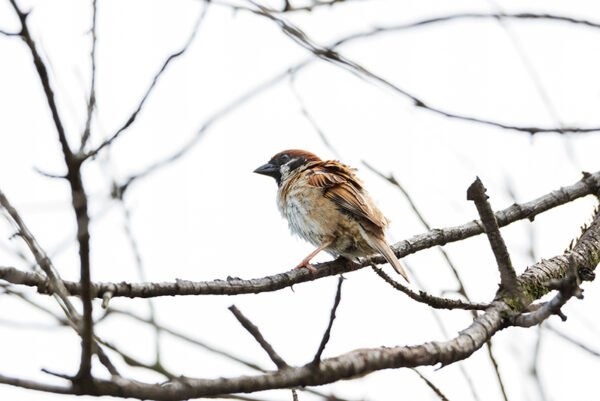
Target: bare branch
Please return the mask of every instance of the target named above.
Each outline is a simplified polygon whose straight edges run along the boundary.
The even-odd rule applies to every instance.
[[[90,151],[83,156],[83,160],[94,157],[96,155],[104,148],[108,146],[133,124],[156,85],[158,81],[171,62],[184,54],[188,49],[196,36],[202,21],[203,21],[207,11],[209,2],[205,2],[203,8],[192,29],[191,33],[183,47],[179,50],[169,55],[159,70],[154,76],[150,85],[142,97],[136,108],[124,124],[110,137],[104,141],[96,148]]]
[[[413,368],[411,370],[417,374],[427,385],[442,401],[449,401],[449,400],[439,388],[432,382],[423,375],[417,370],[417,369]]]
[[[341,300],[341,293],[342,285],[344,278],[340,275],[338,282],[336,293],[333,306],[331,311],[328,325],[323,335],[321,342],[317,351],[311,363],[312,365],[316,366],[320,363],[322,354],[330,338],[331,328],[332,330],[333,323],[336,317],[336,312],[338,307]]]
[[[481,347],[498,331],[510,325],[512,321],[509,317],[513,312],[510,306],[501,300],[495,300],[488,309],[454,339],[442,342],[429,342],[414,346],[381,347],[377,348],[355,350],[336,357],[323,360],[318,366],[310,366],[290,367],[276,371],[259,375],[212,379],[194,379],[188,378],[166,385],[141,383],[118,378],[108,381],[94,379],[93,386],[84,388],[87,394],[162,400],[197,398],[225,394],[318,385],[359,376],[383,369],[441,364],[445,366],[468,357]],[[531,266],[519,277],[519,287],[527,299],[537,299],[547,293],[550,289],[538,287],[540,282],[564,278],[567,273],[568,257],[560,255]],[[593,222],[583,233],[569,253],[573,266],[578,272],[589,270],[588,279],[594,279],[593,270],[600,261],[600,208],[595,213]]]
[[[514,269],[505,243],[501,235],[497,221],[486,194],[486,190],[478,176],[467,190],[467,199],[475,202],[475,204],[492,249],[500,272],[501,286],[502,290],[506,292],[509,297],[518,298],[517,285],[517,277]]]
[[[30,33],[27,23],[28,13],[22,12],[15,0],[9,0],[19,19],[21,26],[19,34],[28,47],[33,58],[33,61],[42,85],[49,108],[51,112],[54,124],[56,128],[63,153],[67,159],[71,160],[73,156],[67,140],[63,124],[59,114],[57,105],[55,101],[55,96],[50,81],[47,68],[38,51],[35,43]]]
[[[491,338],[486,342],[486,347],[488,352],[488,356],[491,362],[502,394],[504,401],[509,401],[504,382],[500,373],[499,365],[495,356],[493,352],[492,340]]]
[[[312,114],[308,110],[304,101],[295,85],[296,74],[291,72],[290,77],[290,87],[297,101],[300,108],[301,113],[306,119],[310,124],[318,135],[324,144],[332,153],[335,157],[339,158],[340,156],[316,121]]]
[[[540,374],[538,366],[539,366],[539,357],[541,350],[541,344],[543,325],[539,325],[537,332],[537,339],[534,350],[530,372],[535,382],[538,393],[541,401],[547,401],[547,396],[546,396],[544,387],[542,383]]]
[[[210,352],[241,364],[255,370],[262,372],[266,372],[269,371],[253,363],[234,355],[228,351],[218,348],[205,342],[181,333],[165,326],[159,324],[150,320],[136,315],[130,312],[111,308],[108,309],[106,317],[113,314],[120,314],[129,317],[138,321],[152,326],[165,333],[182,340],[190,344],[201,348]],[[338,397],[327,395],[322,392],[313,389],[305,388],[301,390],[321,397],[325,399],[331,398],[336,400],[345,401]]]
[[[289,367],[287,363],[281,358],[269,343],[265,340],[257,326],[253,324],[250,320],[245,317],[242,313],[235,305],[231,305],[229,309],[240,323],[255,339],[267,354],[277,367],[279,369],[285,369]]]
[[[146,319],[129,312],[111,308],[110,307],[106,314],[120,314],[152,326],[161,331],[186,342],[199,347],[208,351],[239,363],[257,371],[266,372],[267,370],[251,362],[233,355],[229,352],[215,347],[197,339],[191,337],[159,324],[151,319]]]
[[[9,37],[16,37],[20,36],[20,33],[16,32],[11,32],[4,30],[0,30],[0,35],[3,35]]]
[[[56,314],[48,308],[39,304],[20,292],[13,291],[9,288],[2,288],[6,293],[17,297],[24,302],[38,310],[50,316],[56,320],[60,326],[65,326],[73,328],[81,336],[81,330],[79,322],[81,321],[81,316],[77,314],[72,316],[66,315],[70,318],[66,320]],[[100,361],[107,369],[111,375],[116,376],[120,375],[118,371],[112,363],[101,347],[99,347],[97,343],[94,343],[94,350]],[[101,341],[97,337],[93,341]]]
[[[122,185],[116,191],[122,195],[134,182],[140,179],[145,178],[164,167],[173,163],[188,154],[211,127],[216,123],[259,94],[284,80],[290,72],[290,68],[285,71],[257,85],[241,95],[207,118],[191,138],[187,141],[177,150],[170,155],[153,163],[143,170],[128,177]],[[293,68],[302,68],[305,64],[302,63]]]
[[[283,33],[318,58],[344,68],[362,79],[380,84],[409,99],[415,107],[423,108],[428,111],[448,118],[486,125],[498,128],[528,133],[532,135],[539,133],[587,133],[600,131],[600,127],[583,128],[579,127],[554,127],[546,128],[531,126],[519,126],[451,112],[431,105],[423,100],[388,80],[378,75],[356,62],[342,55],[333,49],[340,44],[348,41],[352,38],[364,37],[368,34],[361,35],[357,34],[339,40],[331,46],[322,46],[315,43],[298,27],[276,16],[266,8],[254,2],[249,0],[256,8],[234,7],[238,9],[242,9],[267,18],[279,25]],[[380,27],[375,33],[382,32]]]
[[[105,341],[97,340],[104,346],[121,356],[124,362],[128,365],[134,367],[138,367],[154,371],[164,376],[170,380],[177,380],[180,376],[176,375],[169,371],[158,361],[153,364],[149,364],[141,361],[133,356],[128,354],[120,349],[114,345]]]
[[[475,310],[484,310],[489,308],[490,304],[465,302],[460,300],[450,299],[434,296],[421,291],[417,293],[394,280],[382,270],[374,265],[371,265],[372,269],[385,281],[393,287],[409,296],[412,299],[418,302],[424,303],[436,309],[452,309]]]
[[[78,313],[68,298],[69,293],[55,268],[43,249],[29,230],[17,211],[12,205],[0,189],[0,205],[7,211],[18,230],[18,234],[23,240],[30,250],[36,261],[47,277],[47,279],[36,273],[23,272],[26,276],[22,276],[20,271],[13,269],[7,274],[19,280],[23,277],[24,281],[18,284],[30,285],[32,275],[36,280],[41,280],[48,289],[67,312],[67,316],[71,319],[78,317]]]
[[[412,197],[408,192],[393,175],[386,176],[364,161],[363,162],[364,165],[376,174],[387,181],[398,189],[404,196],[410,205],[413,211],[421,223],[427,230],[431,230],[431,226],[420,211]],[[453,273],[457,281],[459,287],[457,291],[462,296],[470,303],[472,302],[467,292],[458,270],[443,247],[437,247],[440,251],[446,263]],[[496,374],[496,377],[504,395],[504,384],[499,371],[498,365],[492,350],[492,340],[490,339],[486,344],[489,357]],[[462,372],[470,386],[476,400],[478,397],[471,382],[470,377],[461,365]],[[471,310],[471,313],[474,319],[478,318],[476,310]],[[437,323],[442,327],[441,321]],[[435,309],[431,311],[435,313]]]
[[[101,298],[108,291],[112,292],[113,297],[148,297],[182,295],[233,295],[276,291],[297,284],[370,266],[371,262],[378,264],[386,263],[384,258],[375,257],[361,264],[350,264],[343,260],[337,260],[316,265],[318,269],[317,273],[313,274],[302,269],[297,269],[267,277],[247,280],[241,279],[233,279],[195,282],[182,280],[160,283],[93,283],[92,288],[94,296]],[[587,173],[581,180],[570,186],[562,188],[528,202],[516,204],[495,213],[498,226],[502,227],[522,219],[532,220],[539,214],[582,197],[600,192],[600,171],[592,174]],[[432,247],[458,241],[478,235],[484,232],[480,221],[473,221],[462,225],[440,229],[434,229],[397,243],[393,247],[396,256],[400,258]],[[13,283],[39,287],[38,292],[47,293],[52,292],[45,279],[39,274],[21,271],[11,267],[0,267],[0,278]],[[81,290],[79,284],[66,281],[64,283],[70,293],[77,296]]]
[[[387,181],[398,189],[403,195],[405,197],[414,213],[423,226],[429,231],[431,231],[432,227],[425,218],[417,206],[411,195],[409,193],[393,175],[386,175],[381,172],[368,163],[364,161],[362,163],[370,170],[380,177]],[[462,279],[456,267],[443,247],[439,246],[437,248],[441,253],[448,266],[456,279],[459,287],[457,292],[464,297],[466,301],[471,302],[471,300],[467,292]],[[476,312],[474,311],[472,315],[476,319]]]
[[[550,316],[554,314],[559,315],[564,322],[567,318],[561,311],[562,306],[572,297],[583,299],[583,290],[579,287],[580,283],[579,275],[574,258],[574,256],[571,252],[568,256],[568,269],[565,276],[560,279],[553,278],[546,283],[547,289],[555,289],[559,290],[558,294],[550,301],[544,304],[532,312],[520,315],[515,318],[513,324],[517,326],[528,327],[539,324],[545,320]],[[584,265],[584,269],[588,269]]]
[[[19,18],[21,25],[21,36],[27,45],[33,57],[33,61],[43,86],[47,101],[56,127],[66,166],[68,171],[66,176],[71,188],[72,205],[75,213],[77,225],[77,236],[79,244],[81,297],[83,305],[83,325],[81,333],[82,341],[82,348],[80,370],[77,377],[84,386],[88,384],[91,370],[91,365],[93,334],[92,307],[90,288],[90,262],[89,247],[90,237],[88,229],[89,225],[89,220],[87,198],[80,171],[81,161],[79,157],[75,156],[69,146],[64,128],[60,118],[49,79],[46,67],[37,51],[36,46],[29,32],[27,24],[27,14],[21,11],[14,0],[10,1]]]
[[[97,10],[97,0],[92,0],[92,26],[91,30],[92,42],[90,55],[91,69],[91,78],[88,102],[87,103],[87,116],[84,130],[81,141],[79,152],[81,153],[84,149],[88,140],[89,140],[91,132],[91,123],[96,102],[95,84],[96,78],[96,47],[97,39],[96,32]]]
[[[17,387],[33,390],[44,392],[60,394],[74,394],[74,389],[70,386],[59,386],[37,382],[35,381],[16,378],[9,377],[4,375],[0,374],[0,383]]]
[[[292,6],[288,0],[284,0],[284,7],[280,10],[272,8],[266,8],[272,13],[289,13],[305,11],[307,12],[311,12],[319,8],[333,7],[333,6],[344,3],[349,3],[352,1],[358,1],[356,0],[314,0],[312,3],[301,6]]]
[[[542,327],[544,327],[557,336],[566,341],[572,344],[586,352],[596,357],[600,357],[600,352],[591,348],[582,342],[562,332],[552,325],[547,323]]]

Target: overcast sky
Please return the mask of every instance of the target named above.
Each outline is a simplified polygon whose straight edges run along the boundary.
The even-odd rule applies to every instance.
[[[401,192],[366,168],[363,161],[402,183],[432,226],[443,227],[465,223],[477,217],[474,205],[466,200],[466,189],[476,176],[482,177],[495,210],[532,199],[581,179],[581,172],[599,170],[600,133],[562,135],[547,132],[536,135],[443,117],[414,106],[414,102],[389,88],[313,57],[266,17],[212,3],[187,51],[168,66],[135,122],[112,146],[84,168],[84,179],[91,199],[92,277],[95,281],[141,281],[126,232],[124,205],[110,198],[112,182],[121,182],[190,143],[183,157],[137,181],[126,193],[125,201],[147,281],[202,280],[232,277],[255,278],[290,270],[313,248],[290,234],[275,205],[276,184],[271,179],[251,173],[278,151],[289,148],[307,149],[324,159],[336,158],[359,169],[369,192],[392,223],[388,237],[393,243],[425,231]],[[460,19],[374,35],[341,45],[340,53],[436,108],[511,125],[545,127],[600,127],[600,29],[557,21]],[[0,35],[0,187],[20,212],[65,279],[79,280],[75,225],[67,182],[43,177],[36,169],[55,175],[66,172],[57,137],[29,51],[21,40]],[[97,31],[97,109],[92,124],[91,145],[96,145],[116,131],[132,113],[166,58],[185,44],[206,4],[195,0],[162,1],[98,0]],[[271,362],[226,308],[233,302],[253,320],[289,364],[302,365],[313,357],[328,321],[338,278],[330,277],[272,293],[231,297],[202,296],[156,299],[156,318],[163,324],[272,369]],[[359,348],[416,344],[452,338],[470,323],[469,312],[439,311],[446,333],[441,331],[430,309],[403,296],[367,269],[345,275],[342,300],[325,357],[333,356]],[[301,27],[316,44],[328,45],[350,34],[462,12],[526,12],[549,13],[600,22],[599,5],[589,1],[437,1],[359,0],[281,17]],[[50,69],[50,77],[71,144],[77,144],[85,123],[90,76],[90,0],[18,1],[22,8],[31,9],[30,28]],[[0,373],[60,384],[61,380],[40,372],[41,367],[72,375],[79,364],[79,341],[75,334],[13,296],[0,295]],[[518,273],[537,260],[561,254],[593,212],[594,200],[587,197],[502,230]],[[548,400],[589,399],[595,391],[599,361],[548,331],[543,331],[538,368]],[[539,329],[507,329],[494,337],[494,348],[510,400],[542,400],[530,372]],[[438,400],[412,370],[385,370],[357,380],[340,382],[320,389],[353,400]],[[500,279],[485,236],[445,246],[474,301],[491,301]],[[162,361],[172,371],[192,377],[218,377],[254,373],[250,369],[165,335],[161,339]],[[600,291],[594,283],[585,285],[585,301],[572,300],[564,309],[569,321],[551,317],[549,324],[598,350]],[[95,326],[98,334],[150,364],[154,359],[154,330],[125,317],[114,316]],[[413,288],[454,297],[457,284],[437,249],[431,249],[405,258],[412,271]],[[502,400],[486,350],[481,350],[463,363],[481,400]],[[474,399],[458,363],[439,370],[421,369],[452,401]],[[0,219],[0,265],[30,268],[13,250],[26,251],[5,219]],[[8,400],[53,400],[63,398],[0,385],[0,398]],[[18,22],[8,0],[0,0],[0,30],[17,31]],[[110,305],[148,316],[147,300],[114,299]],[[134,378],[158,382],[162,377],[141,370],[124,368]],[[310,63],[265,88],[255,89],[308,59]],[[292,399],[288,391],[275,391],[257,395],[268,400]],[[60,314],[54,299],[24,291]],[[250,91],[254,95],[238,106],[236,100]],[[214,114],[234,104],[228,115]],[[98,365],[93,373],[106,377],[105,371]],[[320,399],[302,392],[300,400]],[[331,260],[324,253],[316,261]],[[97,318],[103,313],[95,302]]]

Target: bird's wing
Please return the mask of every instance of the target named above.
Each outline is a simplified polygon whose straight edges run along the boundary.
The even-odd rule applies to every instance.
[[[322,162],[311,169],[312,173],[308,178],[308,184],[314,187],[323,188],[325,197],[332,200],[342,211],[348,213],[362,223],[363,227],[375,233],[383,232],[383,230],[387,224],[387,221],[380,211],[374,206],[368,197],[363,191],[362,183],[353,173],[352,169],[337,162]]]

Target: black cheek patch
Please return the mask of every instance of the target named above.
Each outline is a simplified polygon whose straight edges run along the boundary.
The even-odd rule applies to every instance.
[[[300,157],[293,160],[288,164],[289,170],[290,172],[302,166],[306,163],[306,160],[304,158]]]

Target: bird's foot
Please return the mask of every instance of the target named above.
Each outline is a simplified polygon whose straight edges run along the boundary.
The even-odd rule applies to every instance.
[[[294,267],[294,269],[296,269],[307,268],[312,274],[316,274],[317,272],[317,268],[308,262],[303,260],[301,263]]]

